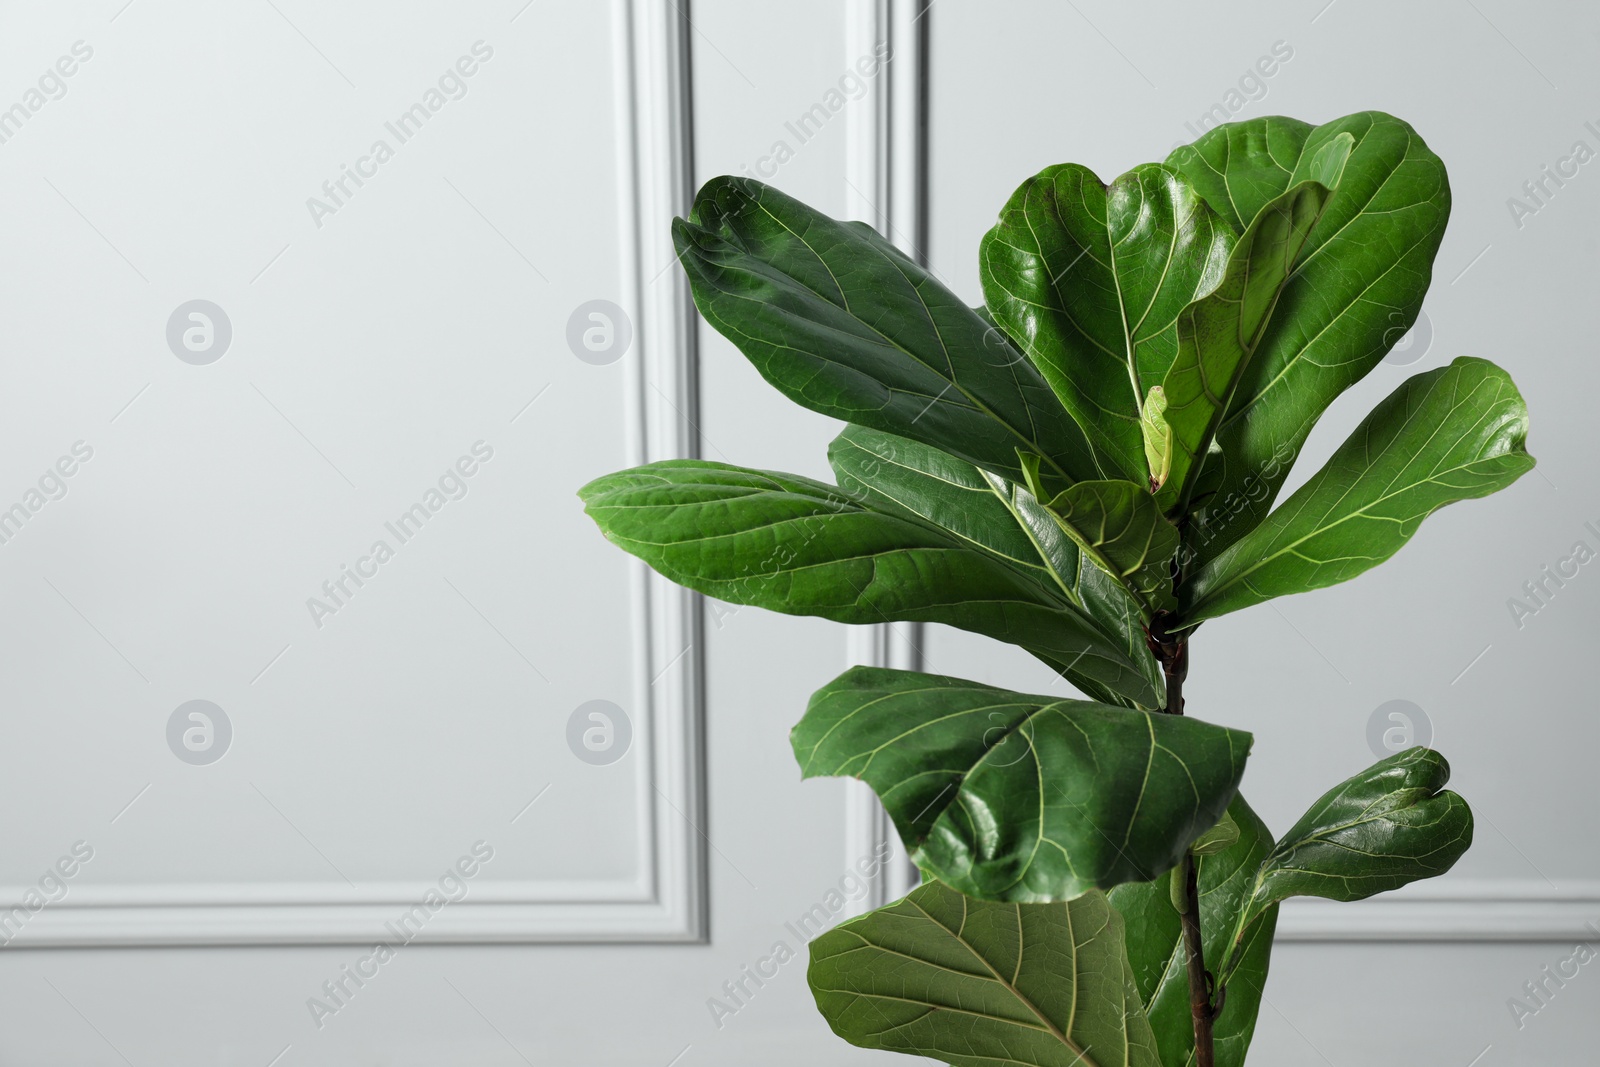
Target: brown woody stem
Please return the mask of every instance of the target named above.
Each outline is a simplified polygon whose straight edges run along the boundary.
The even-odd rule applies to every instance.
[[[1212,1001],[1212,977],[1205,967],[1199,906],[1198,871],[1193,855],[1186,852],[1181,864],[1171,876],[1182,879],[1185,906],[1181,918],[1187,961],[1187,974],[1195,1041],[1195,1067],[1214,1067],[1213,1025],[1216,1014]],[[1182,715],[1184,707],[1183,686],[1188,664],[1187,634],[1172,632],[1169,628],[1172,618],[1159,613],[1152,621],[1149,630],[1150,646],[1162,666],[1166,685],[1166,714]]]
[[[1181,918],[1187,954],[1187,972],[1190,996],[1190,1006],[1195,1038],[1196,1067],[1214,1067],[1214,1053],[1213,1030],[1214,1014],[1211,1002],[1211,978],[1204,963],[1199,912],[1198,876],[1194,856],[1186,854],[1179,868],[1172,876],[1185,879],[1187,906]]]

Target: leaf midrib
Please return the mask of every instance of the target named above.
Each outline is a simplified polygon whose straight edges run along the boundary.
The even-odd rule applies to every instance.
[[[1249,340],[1237,338],[1244,354],[1230,374],[1225,397],[1212,397],[1213,407],[1196,447],[1191,451],[1177,434],[1173,443],[1189,452],[1189,469],[1185,474],[1178,504],[1179,513],[1188,513],[1196,486],[1201,482],[1210,448],[1227,419],[1228,410],[1276,313],[1278,305],[1293,275],[1293,265],[1337,191],[1314,179],[1304,179],[1279,195],[1280,209],[1288,214],[1291,233],[1296,206],[1313,186],[1322,188],[1326,195],[1288,257],[1289,266]],[[1256,238],[1252,238],[1239,291],[1239,304],[1245,304],[1254,270]],[[1204,360],[1197,357],[1196,369],[1209,397],[1210,384],[1206,374]],[[1219,295],[1227,278],[1225,270],[1223,278],[1212,292]]]
[[[994,412],[989,406],[960,383],[943,334],[933,319],[931,311],[917,286],[900,265],[869,241],[861,241],[863,245],[898,274],[914,294],[945,357],[948,370],[947,375],[941,375],[935,367],[872,324],[858,317],[850,310],[848,298],[829,264],[807,239],[780,218],[757,197],[754,205],[765,215],[804,246],[834,280],[842,305],[841,310],[869,332],[929,372],[942,377],[975,408],[1008,430],[1013,436],[1029,445],[1048,461],[1060,477],[1068,477],[1047,449]],[[801,290],[829,303],[827,296],[805,284],[791,274],[783,273],[784,277]],[[738,245],[743,253],[758,262],[765,262],[745,248],[742,241]],[[1019,401],[1029,413],[1030,424],[1032,420],[1031,407],[1019,392]],[[810,353],[814,357],[834,363],[817,353]],[[704,253],[703,249],[696,243],[696,253]]]
[[[1366,517],[1366,512],[1398,496],[1415,491],[1419,488],[1451,474],[1468,471],[1475,466],[1518,455],[1516,450],[1495,455],[1479,456],[1454,466],[1434,469],[1425,477],[1388,491],[1325,525],[1317,526],[1303,536],[1264,556],[1208,593],[1189,610],[1193,613],[1218,600],[1223,594],[1243,582],[1266,565],[1295,550],[1302,544],[1315,537],[1319,537],[1354,519]],[[1354,481],[1342,494],[1329,505],[1329,512],[1337,507],[1357,487]],[[1231,555],[1243,554],[1235,551],[1240,546],[1234,545],[1215,561],[1218,568]],[[1493,409],[1486,409],[1480,419],[1460,435],[1464,438],[1491,413]],[[1304,491],[1310,496],[1321,489],[1321,484],[1308,484]],[[1435,427],[1429,441],[1443,429],[1442,419]],[[1380,459],[1390,451],[1387,445],[1379,455]],[[1411,424],[1412,418],[1408,416],[1401,428]],[[1394,440],[1401,435],[1397,431]],[[1368,469],[1376,463],[1368,464]]]
[[[989,972],[993,980],[1025,1006],[1058,1041],[1080,1057],[1085,1067],[1098,1067],[1096,1061],[1090,1059],[1088,1050],[1075,1042],[1064,1032],[1051,1021],[1046,1014],[1016,987],[1002,977],[976,947],[963,936],[962,932],[949,930],[917,902],[908,898],[907,902],[932,923],[945,931],[964,948]],[[1074,976],[1079,953],[1075,937],[1071,936],[1071,909],[1063,904],[1062,908],[1068,919],[1068,932],[1073,945]],[[1080,998],[1079,982],[1074,980],[1070,1026],[1075,1019],[1077,1004]],[[1025,952],[1026,944],[1019,939],[1018,950],[1019,957]],[[1020,924],[1020,905],[1013,904],[1015,910]]]

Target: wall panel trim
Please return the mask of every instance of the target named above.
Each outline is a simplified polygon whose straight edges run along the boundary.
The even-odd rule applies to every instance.
[[[883,74],[851,113],[846,167],[847,217],[869,223],[919,263],[926,263],[927,15],[931,0],[852,0],[848,7],[846,33],[848,64],[886,42],[891,56]],[[868,785],[851,779],[846,786],[845,862],[849,866],[887,846],[893,858],[856,908],[863,913],[898,899],[916,885],[919,878],[906,856],[889,817]],[[922,670],[923,628],[919,623],[884,624],[851,628],[847,648],[848,664]]]
[[[700,599],[632,561],[635,733],[637,784],[638,868],[643,876],[610,883],[515,882],[486,884],[429,917],[414,940],[438,943],[631,942],[703,942],[708,930],[704,839],[703,684]],[[669,221],[687,211],[693,195],[688,0],[611,0],[620,189],[624,213],[622,302],[634,315],[634,349],[625,359],[626,448],[632,463],[695,455],[698,384],[693,309],[684,274],[675,268]],[[299,885],[84,886],[35,915],[6,946],[9,950],[66,946],[373,944],[428,888],[420,884],[373,884],[353,895],[343,883]]]
[[[1375,942],[1440,941],[1457,942],[1594,942],[1600,939],[1600,881],[1571,882],[1559,887],[1543,882],[1527,883],[1504,879],[1446,879],[1440,883],[1422,882],[1395,892],[1351,903],[1299,898],[1284,903],[1277,928],[1277,940],[1295,942]]]

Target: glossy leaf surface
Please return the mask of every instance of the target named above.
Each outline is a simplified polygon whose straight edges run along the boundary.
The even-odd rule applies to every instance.
[[[588,512],[612,542],[640,558],[672,581],[725,601],[852,623],[899,621],[941,622],[1016,644],[1063,668],[1070,664],[1076,682],[1153,701],[1148,656],[1136,660],[1063,597],[993,553],[915,517],[878,510],[832,486],[798,476],[740,468],[713,462],[679,460],[658,463],[598,478],[580,491]]]
[[[674,239],[697,306],[708,321],[737,345],[770,383],[801,405],[833,417],[923,441],[993,471],[1016,477],[1018,447],[1046,457],[1047,478],[1063,486],[1091,468],[1083,434],[1064,412],[1037,371],[1007,339],[945,287],[866,226],[839,222],[776,190],[747,178],[716,177],[699,192],[690,219],[675,222]]]
[[[1085,557],[1077,541],[1070,537],[1056,516],[1043,505],[1021,484],[984,472],[983,476],[1036,546],[1053,571],[1062,575],[1076,574],[1073,586],[1075,602],[1081,602],[1086,612],[1125,637],[1130,658],[1147,666],[1154,700],[1136,702],[1136,706],[1152,710],[1164,706],[1165,684],[1159,667],[1149,649],[1144,626],[1145,608],[1129,591],[1125,583]],[[1097,700],[1105,697],[1090,692]]]
[[[1436,752],[1418,746],[1390,756],[1324,794],[1279,841],[1254,874],[1247,906],[1239,913],[1233,938],[1216,966],[1224,977],[1248,955],[1247,947],[1278,903],[1293,896],[1316,896],[1339,901],[1355,901],[1447,872],[1472,843],[1473,825],[1472,811],[1459,795],[1443,788],[1449,779],[1449,764]]]
[[[1187,621],[1206,619],[1278,596],[1320,588],[1352,578],[1389,558],[1412,537],[1422,520],[1437,509],[1455,501],[1485,496],[1514,482],[1535,464],[1525,449],[1528,415],[1522,398],[1505,372],[1484,360],[1462,358],[1445,367],[1413,376],[1379,404],[1321,469],[1262,523],[1194,575],[1183,614]]]
[[[1096,567],[1027,494],[1010,483],[928,445],[859,426],[848,427],[829,447],[829,458],[841,487],[881,510],[908,515],[929,522],[982,549],[1042,586],[1053,599],[1065,599],[1063,610],[1077,611],[1087,626],[1097,629],[1112,656],[1141,668],[1139,684],[1124,690],[1110,691],[1095,677],[1082,677],[1076,665],[1054,664],[1078,687],[1095,698],[1127,706],[1158,707],[1163,681],[1144,637],[1140,607],[1120,583]]]
[[[1353,140],[1343,133],[1323,144],[1309,160],[1305,176],[1259,209],[1231,251],[1223,277],[1217,286],[1183,310],[1177,322],[1178,351],[1162,382],[1165,401],[1164,419],[1171,433],[1170,469],[1157,497],[1174,514],[1186,514],[1199,470],[1239,383],[1244,378],[1301,251],[1340,180]]]
[[[1135,711],[1092,702],[1027,695],[955,678],[858,666],[818,691],[790,737],[804,777],[853,775],[866,781],[878,794],[918,867],[961,892],[983,899],[1022,902],[1059,901],[1130,881],[1146,881],[1178,863],[1189,843],[1219,820],[1236,792],[1251,742],[1250,735],[1190,718]]]
[[[1232,514],[1201,546],[1202,559],[1209,559],[1245,533],[1266,514],[1289,468],[1282,455],[1296,456],[1319,416],[1337,396],[1371,370],[1410,328],[1420,309],[1449,214],[1450,192],[1444,165],[1408,124],[1379,112],[1361,112],[1318,127],[1278,116],[1222,125],[1167,158],[1236,232],[1242,232],[1264,205],[1307,176],[1320,149],[1346,132],[1354,141],[1338,187],[1310,235],[1216,436],[1220,450],[1197,485],[1195,501]]]
[[[1299,894],[1352,902],[1447,872],[1471,844],[1474,817],[1461,796],[1444,788],[1451,773],[1444,756],[1417,746],[1388,757],[1329,791],[1285,834],[1261,866],[1251,911]]]
[[[1143,485],[1117,480],[1080,481],[1050,498],[1039,483],[1036,457],[1023,456],[1024,473],[1034,498],[1047,500],[1043,508],[1088,558],[1127,589],[1147,621],[1157,611],[1170,609],[1175,603],[1171,590],[1171,560],[1179,545],[1178,529],[1165,519],[1158,504]]]
[[[830,1026],[853,1043],[969,1066],[1192,1067],[1196,1059],[1181,915],[1199,916],[1206,963],[1222,989],[1214,1062],[1241,1067],[1258,1016],[1280,902],[1296,894],[1351,901],[1447,871],[1472,840],[1472,812],[1446,785],[1445,761],[1424,749],[1389,758],[1327,793],[1278,843],[1238,793],[1251,735],[1189,718],[1156,714],[1165,686],[1151,643],[1174,664],[1173,634],[1245,606],[1350,579],[1392,556],[1436,508],[1506,487],[1531,467],[1524,402],[1502,370],[1469,358],[1403,382],[1301,488],[1272,510],[1291,465],[1325,408],[1375,366],[1418,317],[1451,204],[1444,166],[1405,122],[1371,111],[1317,126],[1276,117],[1227,124],[1105,186],[1082,165],[1051,166],[1019,187],[980,246],[984,307],[973,309],[865,224],[838,222],[756,181],[724,177],[709,182],[673,235],[698,308],[788,398],[850,424],[828,453],[839,484],[694,460],[660,463],[595,480],[581,494],[606,536],[674,581],[723,600],[851,623],[938,621],[1026,648],[1093,699],[1030,695],[948,677],[857,667],[818,691],[791,737],[804,776],[855,775],[875,789],[928,883],[897,903],[847,923],[812,943],[811,985]],[[1200,896],[1191,902],[1173,868],[1194,855]]]
[[[1067,164],[1051,167],[1025,182],[1012,196],[980,246],[980,268],[987,305],[1000,325],[1020,344],[1089,438],[1097,470],[1079,474],[1077,480],[1118,479],[1144,484],[1149,476],[1140,424],[1141,403],[1150,387],[1160,384],[1178,349],[1174,324],[1183,308],[1218,282],[1235,237],[1178,172],[1162,164],[1143,164],[1106,186],[1087,167]]]
[[[925,1056],[959,1067],[994,1067],[997,1063],[1035,1067],[1161,1067],[1149,1025],[1142,1014],[1123,944],[1122,919],[1101,894],[1091,893],[1067,903],[1040,905],[990,903],[974,900],[936,882],[921,886],[896,903],[843,924],[811,942],[808,978],[819,1010],[837,1035],[856,1046]]]

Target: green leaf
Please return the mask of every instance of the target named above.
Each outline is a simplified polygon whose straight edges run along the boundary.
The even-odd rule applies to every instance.
[[[1047,506],[1065,530],[1096,563],[1123,582],[1145,607],[1147,620],[1152,614],[1175,606],[1170,563],[1177,550],[1180,538],[1176,527],[1168,522],[1146,487],[1122,480],[1080,482],[1059,493]]]
[[[1299,254],[1339,182],[1354,140],[1347,133],[1323,143],[1311,159],[1303,178],[1261,208],[1233,247],[1219,285],[1183,310],[1177,322],[1178,352],[1162,383],[1166,404],[1164,416],[1172,435],[1170,474],[1157,494],[1164,507],[1176,514],[1187,514],[1196,475],[1268,325]]]
[[[1419,313],[1449,213],[1450,193],[1444,165],[1408,124],[1379,112],[1363,112],[1317,127],[1279,116],[1226,124],[1172,153],[1168,160],[1239,233],[1265,204],[1305,178],[1318,152],[1331,140],[1348,132],[1355,142],[1338,187],[1310,237],[1216,435],[1220,451],[1212,455],[1193,499],[1226,516],[1226,522],[1207,516],[1214,534],[1200,545],[1201,558],[1210,559],[1250,529],[1269,509],[1289,469],[1283,457],[1296,455],[1320,415],[1336,397],[1371,370],[1410,327]]]
[[[1085,565],[1080,550],[1048,517],[1041,524],[1031,497],[1023,492],[1019,501],[1011,483],[937,449],[915,441],[863,427],[850,426],[829,447],[829,459],[841,487],[877,509],[931,523],[986,552],[1041,585],[1052,599],[1065,599],[1062,610],[1080,615],[1084,626],[1098,632],[1113,657],[1140,667],[1140,679],[1126,691],[1110,691],[1095,677],[1082,677],[1075,664],[1054,664],[1076,686],[1096,699],[1128,706],[1157,707],[1164,684],[1160,668],[1148,650],[1140,609],[1120,583],[1093,565]]]
[[[855,1046],[927,1056],[958,1067],[995,1067],[998,1063],[1041,1067],[1160,1067],[1149,1025],[1140,1009],[1123,946],[1121,918],[1099,892],[1066,903],[1039,905],[984,903],[936,883],[927,883],[892,905],[842,924],[811,942],[808,978],[819,1010],[837,1035]]]
[[[1094,452],[1095,470],[1074,472],[1074,480],[1121,479],[1144,483],[1145,469],[1140,400],[1163,378],[1177,350],[1175,323],[1182,308],[1217,284],[1234,241],[1232,233],[1177,171],[1160,163],[1140,166],[1105,186],[1089,168],[1070,164],[1050,167],[1024,183],[1009,200],[980,246],[980,268],[986,301],[995,318],[1022,347],[1076,421],[1083,427]]]
[[[1447,872],[1472,843],[1473,819],[1469,806],[1458,794],[1443,788],[1449,779],[1449,765],[1441,754],[1416,746],[1386,758],[1324,794],[1280,840],[1259,873],[1251,911],[1296,895],[1311,895],[1339,901],[1358,900]]]
[[[1141,415],[1141,428],[1152,491],[1159,490],[1170,476],[1173,445],[1172,428],[1165,418],[1167,402],[1164,390],[1160,385],[1150,386]]]
[[[1196,572],[1186,589],[1185,622],[1197,622],[1275,597],[1320,588],[1350,579],[1389,558],[1409,540],[1425,517],[1450,502],[1484,496],[1512,483],[1535,464],[1525,449],[1528,416],[1523,400],[1507,374],[1487,361],[1459,357],[1452,365],[1413,376],[1379,404],[1321,470],[1260,525]]]
[[[1163,1067],[1188,1067],[1193,1061],[1193,1032],[1186,973],[1187,956],[1179,916],[1169,899],[1176,872],[1169,872],[1154,882],[1119,886],[1107,895],[1125,921],[1126,941],[1139,995],[1157,1040]],[[1235,798],[1228,812],[1239,836],[1224,850],[1197,860],[1202,938],[1205,960],[1215,972],[1250,900],[1254,876],[1274,843],[1270,832],[1241,796]],[[1267,976],[1278,908],[1274,904],[1249,928],[1214,1026],[1216,1067],[1241,1067],[1253,1033]]]
[[[1417,746],[1388,757],[1329,791],[1285,834],[1255,872],[1249,903],[1236,919],[1235,945],[1249,933],[1251,925],[1271,907],[1292,896],[1315,896],[1338,901],[1355,901],[1447,872],[1471,844],[1474,816],[1460,795],[1443,788],[1449,778],[1449,765],[1439,753]],[[1231,959],[1219,960],[1218,973],[1226,975]]]
[[[1067,534],[1057,516],[1046,508],[1024,485],[984,472],[984,479],[1007,507],[1020,527],[1024,529],[1052,570],[1062,576],[1076,575],[1076,580],[1068,579],[1075,602],[1080,602],[1087,613],[1124,636],[1130,649],[1142,650],[1151,671],[1152,685],[1161,696],[1156,702],[1138,705],[1147,709],[1164,707],[1165,680],[1149,648],[1144,625],[1145,608],[1130,592],[1127,586],[1100,566],[1086,560],[1077,542]]]
[[[917,866],[957,890],[982,899],[1027,902],[1058,901],[1129,881],[1146,881],[1178,863],[1191,842],[1219,820],[1236,791],[1250,747],[1251,735],[1184,717],[1130,710],[1092,702],[1028,695],[953,678],[874,668],[853,668],[817,692],[790,739],[804,776],[858,776],[876,790]]]
[[[1151,687],[1148,656],[1134,660],[1061,596],[998,557],[927,522],[878,510],[832,486],[797,476],[700,461],[671,460],[605,476],[579,490],[587,511],[613,543],[640,558],[672,581],[721,600],[856,624],[895,621],[941,622],[1021,646],[1063,670],[1071,664],[1074,682],[1150,702],[1160,697]]]
[[[1238,840],[1240,832],[1237,824],[1230,814],[1225,813],[1218,823],[1195,840],[1190,849],[1191,853],[1197,857],[1209,855],[1224,851]]]
[[[675,243],[697,306],[707,320],[737,345],[769,382],[800,405],[833,417],[923,441],[995,472],[1016,477],[1018,446],[1046,457],[1050,479],[1067,484],[1066,472],[1087,464],[1089,453],[1081,431],[1060,408],[1040,376],[1008,339],[936,280],[864,225],[838,222],[769,187],[748,179],[721,176],[707,183],[697,196],[690,220],[674,222]]]
[[[1177,528],[1168,522],[1148,490],[1131,482],[1111,480],[1079,482],[1048,498],[1039,478],[1038,458],[1025,453],[1019,454],[1030,493],[1042,501],[1048,514],[1086,555],[1106,573],[1119,581],[1139,604],[1146,622],[1159,610],[1170,610],[1176,603],[1172,590],[1171,560],[1180,542]]]

